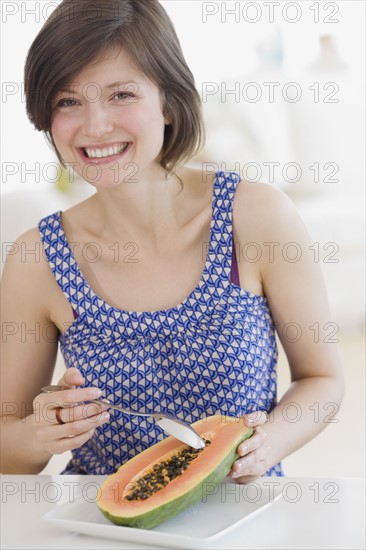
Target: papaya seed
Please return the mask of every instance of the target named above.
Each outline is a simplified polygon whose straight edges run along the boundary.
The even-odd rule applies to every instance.
[[[204,449],[195,449],[188,447],[178,453],[172,456],[163,462],[153,465],[152,470],[136,481],[129,494],[124,499],[128,501],[132,501],[145,500],[161,489],[168,485],[172,480],[184,473],[194,459],[195,460]],[[208,440],[204,440],[206,446],[212,442]]]

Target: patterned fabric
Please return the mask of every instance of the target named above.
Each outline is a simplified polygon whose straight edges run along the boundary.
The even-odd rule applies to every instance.
[[[142,412],[159,411],[170,413],[190,423],[213,414],[237,416],[258,410],[269,411],[276,405],[276,372],[277,350],[274,327],[266,298],[248,292],[230,281],[232,249],[232,208],[234,195],[240,176],[234,172],[217,172],[215,177],[208,251],[201,278],[195,289],[178,305],[169,309],[150,312],[132,312],[112,307],[95,294],[81,273],[62,228],[60,211],[40,220],[39,227],[46,256],[55,278],[77,315],[76,319],[59,338],[60,348],[67,367],[78,367],[85,378],[86,384],[98,386],[104,391],[104,397],[121,406]],[[104,475],[113,473],[126,461],[166,436],[162,429],[149,419],[131,416],[111,410],[111,421],[96,429],[93,438],[72,453],[72,458],[63,473]],[[268,470],[267,475],[283,476],[281,463]]]

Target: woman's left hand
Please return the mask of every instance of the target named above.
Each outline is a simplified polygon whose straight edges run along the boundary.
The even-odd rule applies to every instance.
[[[268,413],[261,411],[257,411],[243,416],[244,421],[247,426],[255,428],[253,434],[250,438],[243,441],[236,450],[240,457],[235,461],[229,474],[228,475],[239,483],[248,483],[263,475],[269,468],[269,460],[270,448],[267,441],[267,435],[265,430],[260,427],[268,421]]]

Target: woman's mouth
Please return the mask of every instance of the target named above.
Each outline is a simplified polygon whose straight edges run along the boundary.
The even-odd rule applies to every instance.
[[[104,145],[100,147],[84,147],[78,148],[84,160],[88,160],[90,162],[99,164],[109,162],[116,160],[126,153],[129,149],[133,142],[122,142],[109,145]]]

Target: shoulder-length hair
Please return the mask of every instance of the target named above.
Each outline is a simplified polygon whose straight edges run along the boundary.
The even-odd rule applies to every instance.
[[[170,124],[166,125],[163,146],[158,160],[168,174],[199,151],[205,139],[201,100],[195,85],[194,78],[185,60],[173,24],[158,0],[63,0],[51,15],[31,45],[26,60],[24,76],[27,115],[37,130],[44,132],[54,148],[59,160],[63,164],[53,139],[51,131],[53,100],[60,90],[74,79],[76,75],[97,58],[116,48],[123,48],[142,72],[159,88],[162,99],[163,112]]]

